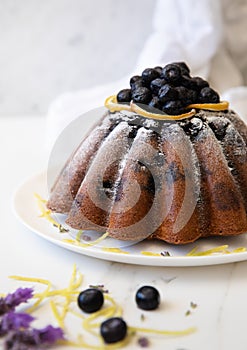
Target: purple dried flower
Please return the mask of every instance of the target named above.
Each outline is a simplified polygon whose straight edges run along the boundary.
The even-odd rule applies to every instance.
[[[20,331],[17,331],[14,333],[6,340],[5,345],[5,350],[26,350],[46,348],[50,345],[54,344],[58,339],[64,339],[64,335],[62,329],[58,328],[49,325],[42,329],[32,329]]]
[[[42,329],[33,329],[33,333],[39,337],[41,345],[42,344],[52,344],[56,342],[56,341],[60,339],[64,339],[64,334],[62,329],[58,327],[54,327],[51,325],[49,325]]]
[[[2,319],[0,323],[0,327],[4,333],[14,330],[17,330],[21,328],[27,328],[31,325],[30,324],[34,319],[34,317],[26,313],[17,313],[10,311],[2,317]]]
[[[0,298],[0,316],[1,316],[10,311],[12,311],[16,308],[15,307],[24,302],[27,302],[33,295],[33,289],[31,288],[18,288],[14,293],[10,293],[4,298]]]
[[[146,347],[149,347],[150,343],[148,339],[149,338],[143,337],[142,337],[138,339],[138,345],[141,345],[139,346],[144,348]]]
[[[5,301],[8,306],[12,309],[24,302],[26,302],[31,298],[33,297],[33,289],[31,288],[18,288],[14,293],[10,293],[5,297]]]
[[[0,316],[4,315],[6,313],[10,310],[9,306],[7,305],[4,298],[0,298]]]
[[[35,340],[33,338],[31,333],[30,335],[30,331],[15,331],[17,332],[11,334],[7,339],[5,342],[5,349],[8,350],[26,350],[35,349],[35,348],[37,344]]]
[[[21,343],[14,342],[11,340],[7,340],[9,341],[6,341],[4,349],[7,350],[32,350],[33,348],[28,345]]]

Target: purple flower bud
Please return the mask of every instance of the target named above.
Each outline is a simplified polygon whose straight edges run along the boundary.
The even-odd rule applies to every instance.
[[[52,344],[56,342],[56,341],[60,339],[64,339],[64,334],[62,329],[58,327],[54,327],[51,325],[49,325],[42,329],[33,329],[33,332],[39,335],[41,345],[42,344]]]
[[[8,332],[12,330],[17,330],[23,328],[27,328],[31,325],[30,324],[34,319],[34,317],[28,314],[24,313],[17,313],[10,311],[2,317],[1,323],[1,328],[3,332]]]
[[[38,350],[37,346],[38,342],[34,339],[31,331],[29,330],[20,330],[13,332],[10,333],[5,342],[5,350],[27,350],[36,349]]]
[[[10,307],[8,308],[13,309],[20,304],[24,302],[26,302],[31,298],[33,297],[33,289],[31,288],[19,288],[13,293],[9,293],[5,298],[5,303]]]
[[[138,343],[141,347],[146,348],[144,347],[149,347],[150,343],[148,339],[149,338],[143,337],[142,337],[138,339]]]
[[[23,350],[46,349],[50,345],[54,344],[58,339],[64,339],[64,335],[61,328],[56,328],[50,325],[42,329],[33,329],[19,330],[14,332],[10,334],[5,343],[5,350]]]
[[[4,315],[6,313],[10,310],[9,306],[7,305],[4,298],[0,298],[0,316]]]

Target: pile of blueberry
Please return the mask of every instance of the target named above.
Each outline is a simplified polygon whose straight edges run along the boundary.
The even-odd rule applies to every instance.
[[[100,327],[100,333],[105,343],[111,344],[120,341],[124,339],[127,334],[127,325],[123,318],[119,317],[112,317],[103,321]],[[79,308],[83,311],[87,313],[91,313],[96,312],[101,309],[104,303],[104,297],[103,293],[100,289],[94,288],[90,288],[81,292],[78,296],[77,301]],[[141,286],[137,291],[135,296],[135,300],[138,307],[143,310],[153,310],[159,307],[160,301],[160,295],[158,291],[155,287],[151,286]]]
[[[161,67],[147,68],[143,71],[141,76],[137,75],[130,78],[130,89],[124,89],[118,92],[117,97],[117,101],[120,103],[124,103],[132,101],[139,104],[144,104],[162,111],[167,114],[174,115],[182,114],[186,112],[185,107],[194,103],[217,103],[220,101],[218,93],[209,86],[208,82],[199,77],[190,77],[190,70],[185,62],[177,62],[175,63],[168,64],[163,68]]]

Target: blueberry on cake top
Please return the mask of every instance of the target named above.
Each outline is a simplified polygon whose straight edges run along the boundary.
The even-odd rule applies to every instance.
[[[183,244],[195,241],[200,237],[223,236],[232,236],[247,232],[247,127],[238,115],[230,109],[228,102],[220,100],[219,94],[210,87],[208,82],[199,77],[191,77],[189,67],[183,62],[175,62],[162,67],[147,68],[141,74],[131,77],[130,86],[107,98],[105,102],[106,112],[90,132],[86,135],[63,167],[52,188],[47,206],[53,211],[67,215],[66,221],[72,228],[86,230],[107,231],[111,237],[123,240],[159,239],[174,244]]]

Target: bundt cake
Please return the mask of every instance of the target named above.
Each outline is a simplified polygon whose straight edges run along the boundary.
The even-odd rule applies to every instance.
[[[130,81],[130,89],[123,89],[118,94],[107,99],[105,104],[108,110],[76,149],[66,163],[52,188],[47,205],[51,211],[68,215],[66,221],[72,228],[85,230],[108,231],[111,237],[124,240],[158,239],[174,244],[183,244],[195,241],[199,237],[236,235],[247,232],[247,127],[237,114],[228,108],[228,103],[220,100],[218,93],[213,90],[206,81],[198,77],[191,77],[189,67],[183,62],[178,62],[162,67],[148,68],[143,71],[141,76],[133,76]]]

